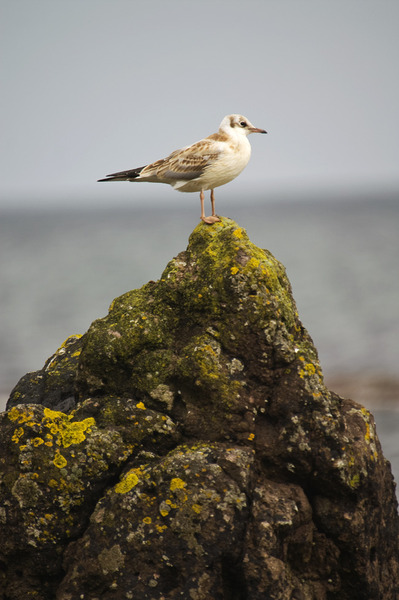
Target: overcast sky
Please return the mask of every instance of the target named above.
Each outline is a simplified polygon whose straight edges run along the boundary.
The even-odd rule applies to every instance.
[[[399,47],[399,0],[247,0],[243,3],[232,0],[0,0],[1,106],[1,204],[26,203],[34,207],[40,200],[57,205],[67,196],[70,202],[92,201],[105,202],[110,192],[121,201],[152,196],[174,202],[182,197],[170,188],[148,184],[97,184],[96,180],[113,171],[141,166],[216,131],[223,116],[233,112],[243,113],[257,126],[268,130],[268,136],[250,136],[253,152],[250,164],[238,179],[224,188],[222,192],[238,194],[252,188],[266,196],[274,190],[361,187],[399,187],[399,94],[398,71]]]

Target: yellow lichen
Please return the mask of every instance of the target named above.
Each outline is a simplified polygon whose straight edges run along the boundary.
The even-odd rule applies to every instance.
[[[142,473],[142,469],[138,468],[134,468],[136,469],[131,469],[115,487],[114,489],[116,493],[126,493],[128,492],[139,483]]]
[[[20,438],[21,438],[24,433],[24,429],[21,427],[17,427],[19,428],[16,428],[12,437],[13,438],[11,438],[14,443],[19,443]]]
[[[80,422],[71,423],[65,430],[61,432],[62,444],[64,448],[68,447],[73,444],[78,444],[85,440],[86,438],[85,432],[90,432],[90,429],[95,423],[93,418],[88,418]]]
[[[260,260],[256,259],[257,258],[252,257],[248,262],[246,265],[247,268],[249,268],[253,269],[258,267],[260,263]]]
[[[57,453],[53,461],[53,463],[56,467],[60,469],[65,467],[67,465],[67,461],[64,456],[63,456],[59,453]]]
[[[62,349],[66,348],[69,342],[72,341],[76,341],[82,337],[82,335],[80,334],[74,334],[70,336],[61,344],[61,345],[57,352]]]
[[[33,439],[32,440],[32,445],[36,447],[37,447],[44,443],[44,440],[42,438],[38,437],[37,437]]]
[[[22,424],[32,420],[33,416],[31,409],[26,408],[22,408],[14,407],[10,409],[7,414],[8,418],[12,421],[16,421],[19,423],[17,424]]]
[[[243,237],[243,232],[241,228],[238,228],[233,231],[233,235],[239,239],[242,239]]]
[[[300,369],[298,373],[299,373],[300,378],[310,377],[310,376],[315,374],[316,370],[315,366],[311,363],[308,363],[302,366],[304,367]],[[300,361],[304,362],[304,357],[299,357]]]
[[[146,408],[143,402],[140,402],[136,404],[136,408],[143,410],[146,410]]]
[[[263,265],[261,265],[261,271],[263,276],[268,277],[270,276],[270,270],[266,267]],[[266,287],[266,292],[269,293],[270,293],[268,289]]]
[[[73,444],[78,444],[86,439],[86,433],[90,433],[92,428],[95,424],[94,418],[89,417],[81,421],[70,422],[73,418],[74,414],[68,415],[58,411],[54,411],[48,408],[44,408],[44,416],[42,420],[43,425],[49,429],[51,435],[55,436],[57,445],[62,445],[65,449]],[[46,445],[50,445],[48,441]]]
[[[187,484],[182,479],[178,478],[173,478],[171,481],[170,486],[170,490],[173,491],[177,489],[183,489],[185,488]]]

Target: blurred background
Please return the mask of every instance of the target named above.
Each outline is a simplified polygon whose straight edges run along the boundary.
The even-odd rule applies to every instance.
[[[372,408],[385,453],[399,474],[399,318],[399,83],[397,78],[399,3],[395,0],[245,0],[203,0],[199,2],[149,0],[0,0],[0,42],[2,95],[0,157],[0,393],[3,409],[10,390],[24,373],[41,368],[48,357],[73,333],[84,333],[94,319],[105,315],[113,298],[160,276],[168,261],[186,247],[189,235],[199,220],[199,195],[178,193],[165,185],[95,182],[108,173],[147,164],[216,131],[224,115],[239,111],[269,135],[250,137],[253,154],[249,165],[239,178],[216,191],[217,213],[236,219],[255,244],[268,249],[286,266],[301,319],[315,342],[329,387]]]

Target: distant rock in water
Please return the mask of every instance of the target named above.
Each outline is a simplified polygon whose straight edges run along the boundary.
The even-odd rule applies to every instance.
[[[286,600],[386,600],[398,598],[398,518],[395,491],[389,463],[383,458],[372,416],[365,408],[326,390],[314,345],[299,319],[284,267],[267,251],[257,248],[235,222],[225,218],[211,227],[201,223],[191,235],[188,248],[168,264],[159,282],[151,282],[114,300],[107,316],[94,322],[83,336],[71,336],[38,372],[25,375],[12,392],[6,413],[1,414],[0,587],[6,600],[90,599]]]

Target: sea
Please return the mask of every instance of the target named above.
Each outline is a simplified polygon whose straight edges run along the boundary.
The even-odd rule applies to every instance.
[[[217,206],[220,213],[233,219],[246,230],[252,242],[270,251],[285,267],[291,283],[300,318],[315,343],[326,381],[330,388],[363,404],[373,412],[385,456],[391,461],[395,477],[399,479],[399,193],[346,194],[265,200],[259,197],[248,200],[236,198],[229,204],[225,198]],[[184,201],[169,207],[148,201],[146,205],[117,205],[113,196],[107,204],[81,203],[70,208],[67,198],[53,207],[7,208],[0,211],[0,410],[4,410],[8,394],[23,374],[39,369],[70,334],[84,334],[92,321],[106,315],[111,302],[115,297],[160,277],[169,260],[186,248],[189,235],[198,223],[198,203]]]

